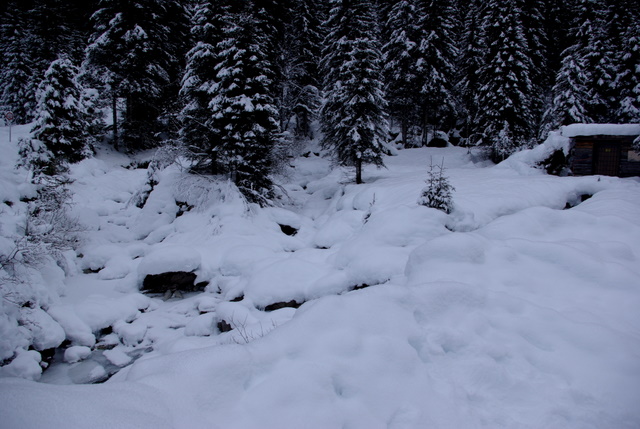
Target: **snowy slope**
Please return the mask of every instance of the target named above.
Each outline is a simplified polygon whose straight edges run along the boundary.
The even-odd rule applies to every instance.
[[[498,166],[477,162],[464,148],[409,149],[385,160],[388,169],[366,169],[364,185],[354,185],[341,170],[331,170],[328,161],[313,154],[295,161],[284,186],[289,196],[279,208],[247,207],[230,186],[187,176],[175,165],[154,174],[157,182],[142,209],[133,203],[146,188],[148,171],[126,167],[131,161],[107,150],[73,168],[74,211],[88,228],[75,275],[66,278],[65,294],[48,312],[63,327],[71,348],[36,383],[14,378],[0,378],[0,409],[5,427],[87,427],[260,428],[292,427],[323,428],[522,427],[631,428],[640,426],[640,246],[640,180],[603,177],[553,177],[529,166],[539,152],[520,154]],[[144,275],[178,268],[195,271],[198,281],[210,282],[205,291],[167,300],[136,293]],[[450,215],[416,205],[430,161],[443,163],[454,187],[455,211]],[[270,304],[294,300],[301,307],[262,311]],[[59,385],[95,381],[122,368],[102,385]],[[217,323],[223,319],[235,329],[221,334]],[[281,224],[299,230],[293,237],[282,233]],[[183,213],[176,201],[194,207]],[[594,196],[580,204],[582,194]]]

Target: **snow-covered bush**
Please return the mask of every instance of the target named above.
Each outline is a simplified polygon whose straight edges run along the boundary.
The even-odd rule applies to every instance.
[[[16,264],[36,267],[44,259],[50,256],[61,262],[63,259],[62,252],[73,249],[78,241],[82,228],[78,221],[68,214],[69,194],[65,181],[59,176],[49,177],[47,182],[38,192],[38,199],[29,203],[28,211],[19,235],[14,238],[14,246],[8,253],[0,254],[0,267],[11,276],[16,276]]]
[[[444,173],[445,169],[443,165],[435,165],[431,162],[426,182],[427,186],[422,190],[422,194],[418,200],[418,204],[443,211],[448,214],[453,210],[452,193],[455,189],[449,182],[448,178]]]
[[[0,338],[0,376],[9,375],[38,380],[41,366],[46,366],[37,352],[57,347],[66,339],[64,329],[47,312],[48,308],[56,302],[62,290],[66,263],[65,252],[75,247],[82,229],[79,223],[68,214],[69,197],[66,180],[58,176],[43,176],[37,198],[32,201],[16,204],[5,214],[14,220],[10,223],[16,227],[3,229],[0,235]],[[31,347],[37,351],[27,352]]]

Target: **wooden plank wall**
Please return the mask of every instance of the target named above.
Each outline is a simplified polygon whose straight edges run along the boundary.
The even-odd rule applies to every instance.
[[[629,155],[634,137],[624,136],[579,136],[572,139],[572,147],[570,158],[570,167],[573,174],[578,176],[594,174],[594,147],[601,141],[617,141],[621,143],[620,166],[619,177],[627,177],[640,176],[640,162],[629,158]]]

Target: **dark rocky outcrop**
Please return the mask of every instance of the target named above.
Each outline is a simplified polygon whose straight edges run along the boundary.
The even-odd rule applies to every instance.
[[[289,225],[287,225],[279,224],[281,231],[285,234],[289,236],[295,236],[297,233],[298,231],[299,230]]]
[[[448,141],[440,137],[434,137],[428,142],[427,146],[429,147],[444,148],[448,146]]]
[[[243,300],[244,298],[244,294],[241,295],[230,300],[230,302],[239,302]]]
[[[299,308],[302,304],[295,301],[296,300],[290,300],[292,301],[284,302],[279,302],[268,305],[264,308],[264,312],[268,312],[284,308],[295,308],[295,309]]]
[[[222,333],[231,331],[233,328],[229,323],[224,320],[220,320],[217,324],[218,330]]]
[[[180,272],[170,272],[159,274],[150,274],[145,277],[143,283],[141,291],[149,293],[161,293],[181,291],[188,292],[200,290],[204,289],[203,283],[195,284],[196,274],[191,272],[178,271]]]

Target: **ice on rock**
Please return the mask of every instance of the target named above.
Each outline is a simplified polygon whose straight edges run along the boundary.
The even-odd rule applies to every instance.
[[[97,362],[92,360],[87,360],[74,364],[69,368],[68,373],[71,380],[76,384],[89,384],[103,381],[109,377],[104,367]]]

